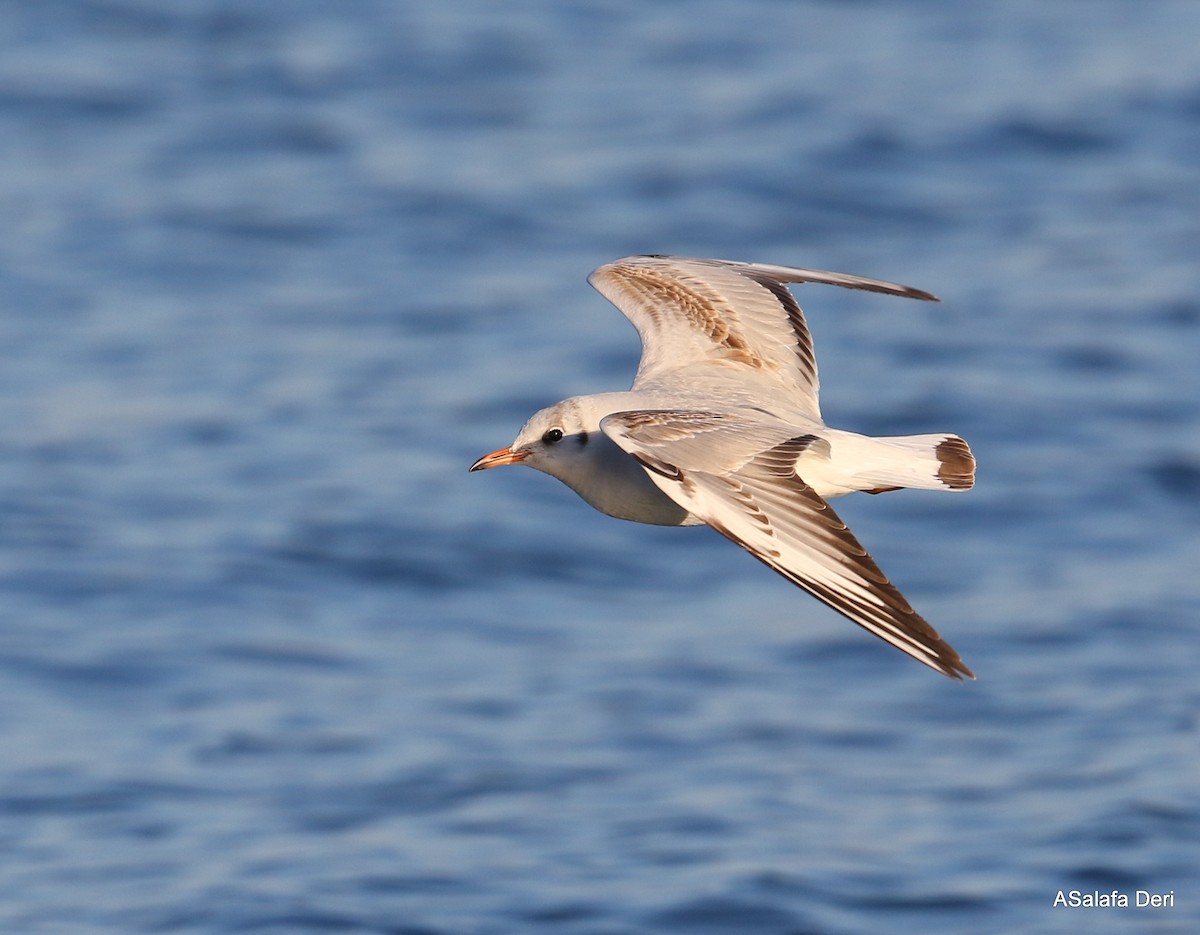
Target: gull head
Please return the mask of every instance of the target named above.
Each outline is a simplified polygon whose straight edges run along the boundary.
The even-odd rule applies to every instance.
[[[588,473],[588,466],[591,462],[589,448],[600,434],[598,420],[586,419],[585,409],[577,399],[569,399],[537,412],[528,420],[509,447],[492,452],[478,459],[470,468],[471,472],[512,464],[523,464],[570,483],[574,477]]]
[[[470,467],[471,472],[511,464],[523,464],[556,478],[601,512],[620,519],[662,525],[680,525],[701,522],[659,489],[638,461],[631,457],[600,429],[600,422],[609,413],[626,409],[634,402],[627,392],[574,397],[542,410],[529,419],[510,446],[483,456]]]

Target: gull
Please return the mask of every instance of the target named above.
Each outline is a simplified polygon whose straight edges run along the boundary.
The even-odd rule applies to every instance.
[[[723,260],[651,255],[626,257],[595,269],[588,281],[632,322],[642,341],[642,353],[631,390],[572,397],[533,414],[510,445],[479,458],[471,472],[519,463],[558,478],[598,511],[623,520],[667,526],[708,525],[796,585],[888,643],[952,679],[975,678],[959,656],[911,606],[831,508],[828,500],[859,491],[875,494],[906,488],[963,491],[974,485],[975,461],[967,442],[952,433],[875,437],[827,427],[820,412],[817,367],[807,320],[787,284],[817,283],[935,302],[933,294],[899,284],[829,271]]]

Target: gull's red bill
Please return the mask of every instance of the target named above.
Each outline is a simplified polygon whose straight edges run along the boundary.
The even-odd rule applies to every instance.
[[[472,472],[521,462],[528,456],[528,452],[522,451],[515,451],[505,448],[490,453],[478,459],[469,470]]]

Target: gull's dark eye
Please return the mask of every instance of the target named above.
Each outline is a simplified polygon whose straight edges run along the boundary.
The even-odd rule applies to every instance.
[[[564,438],[563,431],[559,428],[551,428],[544,433],[542,437],[543,444],[551,445],[556,444]]]

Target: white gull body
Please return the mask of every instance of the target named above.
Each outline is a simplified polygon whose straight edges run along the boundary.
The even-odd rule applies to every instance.
[[[973,486],[975,463],[967,443],[951,433],[874,438],[827,427],[820,414],[816,360],[804,315],[785,284],[812,282],[934,301],[936,297],[908,286],[826,271],[719,260],[641,255],[617,260],[594,271],[588,281],[628,317],[642,338],[643,353],[631,390],[568,398],[531,416],[510,447],[483,456],[470,470],[521,463],[560,479],[596,509],[617,518],[658,525],[707,524],[845,616],[925,664],[953,678],[974,677],[958,655],[900,594],[829,506],[828,499],[859,491],[876,493],[903,488],[965,490]]]

